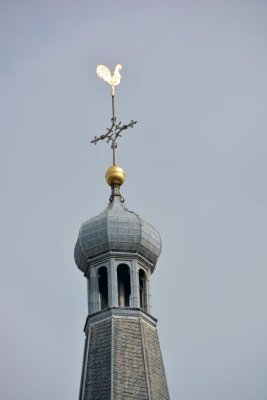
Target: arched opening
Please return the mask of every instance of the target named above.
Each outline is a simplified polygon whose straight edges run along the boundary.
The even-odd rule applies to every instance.
[[[145,270],[140,269],[139,272],[139,292],[140,304],[140,308],[146,310],[146,305],[147,307],[146,300],[146,290],[147,292],[146,283],[146,275],[144,271]]]
[[[128,265],[124,264],[120,264],[117,269],[118,290],[118,305],[121,307],[129,307],[130,305],[130,296],[131,292],[130,277],[130,269]]]
[[[107,308],[108,306],[108,287],[107,268],[105,267],[101,267],[98,271],[98,281],[100,300],[100,308],[101,310]]]

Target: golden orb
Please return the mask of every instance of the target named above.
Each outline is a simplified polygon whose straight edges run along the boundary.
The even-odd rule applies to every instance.
[[[111,186],[117,185],[120,186],[123,184],[126,176],[124,170],[118,166],[117,165],[113,165],[107,169],[105,176],[107,183]]]

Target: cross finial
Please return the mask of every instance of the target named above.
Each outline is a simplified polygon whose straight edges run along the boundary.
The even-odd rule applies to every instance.
[[[118,137],[121,137],[122,132],[130,127],[132,128],[138,122],[132,120],[127,124],[121,125],[121,122],[117,123],[115,115],[115,106],[114,102],[115,92],[115,88],[120,82],[121,78],[120,71],[122,68],[122,64],[117,64],[115,68],[113,76],[111,74],[110,70],[106,66],[102,65],[98,65],[96,69],[97,75],[102,79],[111,85],[112,89],[111,95],[112,97],[112,116],[111,120],[112,124],[110,128],[107,128],[107,132],[104,134],[99,136],[95,136],[91,143],[97,144],[98,141],[103,140],[107,140],[107,143],[111,141],[111,146],[113,153],[113,166],[117,165],[116,164],[116,156],[115,151],[117,147],[117,141]]]

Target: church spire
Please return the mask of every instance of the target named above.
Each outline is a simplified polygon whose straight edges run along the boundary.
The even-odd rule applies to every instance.
[[[112,86],[112,124],[105,135],[95,136],[93,143],[106,139],[111,145],[113,156],[113,165],[106,171],[106,179],[112,190],[110,202],[104,211],[83,223],[79,231],[74,253],[75,262],[86,278],[88,286],[88,315],[85,326],[85,346],[79,400],[169,400],[167,384],[156,327],[157,321],[151,314],[151,278],[161,251],[161,238],[157,229],[134,212],[127,209],[120,193],[120,186],[124,183],[125,175],[123,169],[116,165],[116,156],[117,140],[126,129],[133,127],[136,122],[132,120],[127,126],[116,122],[114,102],[115,86],[119,84],[121,64],[117,64],[113,77],[107,68],[102,65],[97,67],[98,75]]]

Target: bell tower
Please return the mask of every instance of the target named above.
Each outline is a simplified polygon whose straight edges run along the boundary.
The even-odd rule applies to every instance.
[[[88,315],[85,326],[85,342],[79,400],[170,400],[157,332],[157,321],[151,314],[151,278],[161,251],[161,239],[157,230],[133,211],[129,211],[119,190],[125,179],[125,172],[115,164],[116,141],[123,131],[137,122],[132,121],[127,125],[116,124],[114,109],[114,92],[116,69],[113,76],[109,73],[112,84],[105,79],[112,87],[112,125],[106,134],[96,138],[91,142],[96,143],[100,140],[106,139],[112,143],[113,157],[113,165],[106,171],[106,180],[112,189],[108,205],[103,212],[83,223],[80,229],[74,253],[75,261],[87,280],[88,294]],[[99,75],[110,70],[103,66],[98,66]]]

